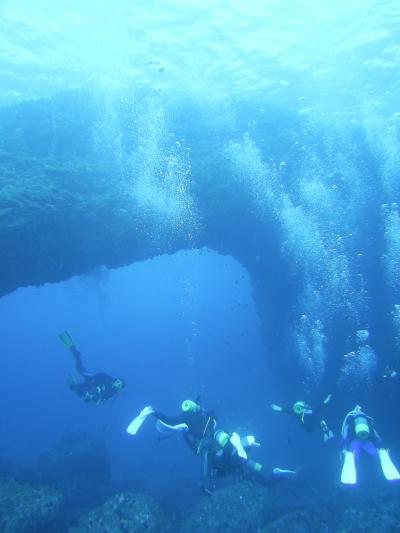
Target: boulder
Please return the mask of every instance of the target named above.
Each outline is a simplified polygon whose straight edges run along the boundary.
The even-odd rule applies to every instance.
[[[169,526],[159,507],[151,497],[144,495],[132,492],[128,493],[120,494],[114,496],[99,507],[92,510],[85,516],[81,518],[77,526],[69,529],[69,533],[138,533],[144,532],[149,533],[158,533],[166,531],[173,531]]]
[[[46,487],[35,487],[25,484],[21,484],[11,479],[0,479],[0,532],[5,533],[43,533],[46,531],[56,531],[54,524],[59,517],[61,507],[62,499],[61,495],[54,490]]]

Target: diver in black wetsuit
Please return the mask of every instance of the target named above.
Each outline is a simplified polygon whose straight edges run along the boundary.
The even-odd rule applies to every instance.
[[[88,402],[92,401],[98,404],[100,404],[120,393],[125,387],[125,383],[123,379],[113,377],[104,373],[91,373],[84,367],[82,362],[81,353],[77,350],[69,333],[65,331],[59,335],[59,338],[66,348],[70,350],[74,357],[77,372],[85,379],[81,382],[77,382],[70,376],[69,386],[76,394]]]
[[[296,476],[297,471],[278,468],[274,468],[269,474],[266,474],[262,464],[249,458],[249,452],[254,447],[258,448],[260,445],[252,435],[241,438],[236,433],[228,434],[223,431],[218,431],[215,435],[215,440],[218,446],[210,456],[209,465],[210,486],[214,486],[214,479],[230,475],[235,475],[242,479],[251,479],[265,487],[269,488],[282,479]]]
[[[210,410],[206,410],[197,403],[200,400],[197,398],[195,402],[191,400],[185,400],[182,404],[182,413],[175,416],[167,416],[155,410],[152,414],[158,420],[167,427],[172,428],[185,423],[189,429],[183,433],[184,440],[196,454],[200,454],[203,448],[207,447],[209,440],[213,436],[216,425],[216,420],[214,412]]]
[[[325,399],[322,404],[314,408],[303,401],[298,401],[293,404],[292,409],[287,409],[275,404],[271,404],[271,407],[274,411],[294,415],[305,429],[307,431],[314,431],[315,428],[319,426],[323,433],[324,442],[326,442],[334,436],[332,431],[328,427],[325,421],[322,417],[322,412],[331,399],[330,393]]]
[[[214,412],[205,409],[198,404],[199,398],[196,401],[186,400],[182,403],[182,413],[176,416],[170,417],[155,411],[152,414],[158,421],[160,429],[171,430],[180,426],[187,426],[187,430],[183,432],[183,438],[193,452],[201,457],[201,467],[202,489],[208,493],[211,489],[209,475],[210,450],[213,442],[216,425],[216,420]]]
[[[146,406],[132,421],[127,428],[127,432],[132,435],[136,435],[139,429],[148,416],[154,416],[157,420],[157,430],[168,436],[178,432],[182,434],[184,439],[195,454],[201,456],[201,483],[203,491],[210,496],[215,488],[214,478],[229,474],[240,473],[242,477],[251,477],[265,486],[269,486],[277,480],[278,476],[296,474],[292,471],[275,469],[269,478],[261,471],[263,466],[248,458],[245,448],[259,447],[253,436],[248,436],[241,439],[237,433],[229,434],[222,430],[216,428],[217,422],[213,411],[207,411],[198,404],[199,398],[195,401],[185,400],[182,404],[182,413],[176,416],[170,417],[156,411],[150,406]]]
[[[150,406],[145,407],[141,412],[130,424],[127,429],[128,434],[135,435],[146,418],[150,415],[157,419],[157,429],[165,435],[171,435],[178,432],[182,434],[185,441],[193,452],[201,457],[202,473],[202,487],[205,492],[210,491],[209,480],[209,459],[214,439],[216,424],[216,420],[214,412],[205,409],[199,405],[199,397],[196,401],[190,400],[183,401],[181,407],[182,413],[175,416],[168,416],[155,410]]]

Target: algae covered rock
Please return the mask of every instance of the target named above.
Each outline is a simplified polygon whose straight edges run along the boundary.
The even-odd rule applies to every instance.
[[[223,531],[228,533],[241,533],[245,532],[250,533],[259,531],[263,521],[263,514],[264,506],[268,493],[263,487],[251,482],[240,482],[230,487],[216,491],[212,496],[204,496],[200,501],[183,520],[181,526],[181,533],[210,533]]]
[[[3,533],[32,533],[48,531],[52,530],[51,526],[57,518],[60,512],[61,502],[62,498],[57,492],[52,489],[43,487],[33,487],[29,485],[21,484],[9,479],[0,479],[0,531]]]
[[[126,493],[117,495],[108,500],[101,506],[91,511],[79,521],[78,526],[70,529],[68,533],[139,533],[143,532],[150,533],[158,533],[164,531],[169,531],[166,521],[159,507],[151,497],[144,495],[133,493]]]

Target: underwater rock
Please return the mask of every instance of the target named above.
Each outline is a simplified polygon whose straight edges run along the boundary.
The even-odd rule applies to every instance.
[[[55,531],[58,529],[52,529],[51,526],[57,518],[60,512],[62,497],[53,489],[42,487],[33,487],[29,485],[18,483],[10,479],[0,479],[0,532],[5,533],[41,533],[45,531]]]
[[[321,516],[317,513],[313,513],[302,510],[299,510],[283,516],[274,521],[267,526],[260,529],[261,533],[315,533],[323,531],[329,532],[334,530],[329,529],[325,522],[321,521]]]
[[[111,480],[111,466],[108,452],[103,442],[95,437],[87,434],[75,433],[66,436],[56,447],[46,452],[40,457],[38,465],[38,476],[40,483],[47,484],[55,488],[62,493],[66,501],[70,505],[88,506],[98,503],[102,496],[102,488]]]
[[[0,265],[0,297],[21,287],[65,280],[75,275],[86,274],[103,265],[108,268],[115,268],[161,255],[206,246],[222,254],[231,254],[248,270],[255,288],[255,298],[262,321],[265,313],[265,336],[271,340],[270,334],[281,342],[287,331],[285,317],[291,313],[292,285],[287,274],[289,264],[271,263],[268,258],[280,256],[281,244],[269,216],[262,227],[252,205],[254,196],[231,184],[223,140],[217,142],[210,154],[214,124],[206,125],[200,120],[195,131],[187,122],[187,111],[183,110],[184,121],[179,120],[179,115],[169,124],[153,124],[151,107],[145,113],[147,96],[132,106],[124,99],[113,101],[112,121],[107,113],[111,102],[102,104],[98,97],[82,91],[69,91],[48,99],[31,101],[0,109],[0,243],[2,254]],[[179,148],[173,135],[169,140],[145,138],[148,133],[180,130],[179,137],[188,141]],[[186,145],[192,152],[189,172]],[[272,299],[274,312],[269,313]],[[282,154],[277,155],[277,160],[283,161]],[[149,125],[142,122],[149,116]],[[269,276],[265,276],[267,261]],[[273,142],[278,136],[270,134]],[[192,184],[187,177],[193,175]],[[121,145],[114,144],[120,138]]]
[[[317,498],[313,508],[295,510],[281,516],[261,529],[261,533],[365,533],[393,533],[398,530],[400,515],[397,502],[393,500],[388,502],[380,501],[373,503],[368,500],[358,503],[352,507],[347,506],[342,507],[333,501],[329,506],[319,505]]]
[[[143,532],[150,533],[157,533],[166,531],[170,531],[169,527],[161,510],[152,498],[148,496],[134,493],[117,494],[107,501],[101,506],[91,511],[79,521],[78,527],[69,528],[69,533],[139,533]]]
[[[319,372],[318,386],[328,369],[339,373],[340,355],[325,360],[325,353],[347,353],[347,337],[354,333],[354,321],[370,298],[371,315],[367,321],[371,331],[380,331],[373,346],[377,353],[394,351],[391,328],[382,319],[396,302],[378,297],[386,291],[385,275],[392,285],[398,262],[395,245],[390,245],[390,263],[371,295],[364,256],[374,258],[373,268],[382,270],[381,259],[368,241],[360,247],[361,235],[368,234],[372,226],[381,232],[386,228],[397,244],[398,205],[391,206],[395,217],[386,219],[385,228],[374,219],[365,223],[364,187],[349,188],[340,180],[352,181],[343,169],[342,154],[348,150],[347,137],[340,135],[332,146],[333,136],[322,127],[311,131],[296,114],[271,107],[256,127],[262,137],[248,133],[249,110],[239,114],[232,127],[212,114],[206,121],[202,105],[185,103],[182,108],[160,104],[159,98],[137,93],[133,97],[92,94],[84,91],[68,91],[48,99],[31,101],[0,109],[0,296],[21,287],[65,280],[75,275],[86,274],[103,265],[109,269],[186,249],[208,247],[218,253],[234,257],[249,273],[272,370],[288,394],[304,394],[304,383],[297,373],[298,368],[315,387],[313,369]],[[308,329],[298,343],[297,320],[302,314],[319,327]],[[364,174],[364,166],[354,161],[350,149],[346,166],[356,176]],[[368,158],[372,156],[362,134],[355,145]],[[370,194],[366,206],[375,213],[378,194]],[[308,147],[322,155],[309,158]],[[353,125],[345,134],[354,137]],[[351,261],[356,252],[358,261]]]
[[[212,497],[204,496],[194,508],[185,517],[182,522],[180,532],[183,533],[220,533],[221,531],[233,533],[241,533],[246,532],[250,533],[259,531],[263,521],[263,512],[265,500],[268,496],[268,491],[256,484],[249,482],[240,482],[230,487],[215,491]]]

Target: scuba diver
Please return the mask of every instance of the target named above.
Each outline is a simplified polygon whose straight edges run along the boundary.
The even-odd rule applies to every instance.
[[[216,426],[216,419],[213,411],[208,411],[199,405],[199,397],[196,401],[190,400],[184,400],[181,405],[182,413],[178,415],[170,417],[156,411],[150,406],[146,406],[134,420],[128,425],[127,432],[134,436],[150,414],[157,419],[156,428],[165,438],[177,433],[181,433],[185,441],[193,452],[201,457],[202,461],[203,485],[203,490],[207,491],[208,462],[210,442],[212,442]]]
[[[256,447],[260,446],[252,435],[241,439],[237,433],[228,434],[224,431],[216,429],[217,424],[214,412],[206,410],[199,405],[199,397],[196,401],[188,400],[183,401],[181,407],[182,413],[172,418],[154,410],[151,406],[145,407],[135,419],[128,425],[127,432],[134,436],[150,414],[157,419],[156,429],[165,436],[170,436],[176,433],[182,433],[184,439],[194,453],[201,457],[201,483],[202,489],[206,494],[211,495],[214,489],[214,478],[231,473],[239,473],[255,479],[266,486],[270,486],[277,476],[292,475],[296,472],[286,470],[274,469],[271,479],[263,478],[265,474],[261,473],[262,465],[253,461],[248,458],[245,448]]]
[[[399,375],[398,371],[395,370],[389,366],[386,366],[382,377],[385,378],[394,378]]]
[[[353,410],[347,413],[343,422],[341,433],[343,442],[343,463],[341,475],[341,483],[353,485],[357,482],[356,464],[362,451],[364,451],[370,455],[374,455],[378,454],[382,470],[386,479],[391,481],[400,479],[400,475],[390,457],[387,449],[383,448],[381,439],[374,426],[374,420],[364,412],[360,406],[356,405]]]
[[[331,393],[325,399],[322,404],[314,408],[303,401],[297,401],[293,404],[292,409],[287,409],[275,404],[271,404],[271,408],[275,411],[293,415],[296,416],[301,425],[305,428],[306,431],[313,431],[318,426],[322,429],[324,442],[326,442],[333,438],[334,434],[328,427],[326,422],[322,419],[321,414],[326,405],[328,404],[331,399]]]
[[[234,432],[230,434],[222,430],[215,432],[213,446],[208,450],[207,472],[203,472],[203,479],[207,479],[206,493],[211,495],[215,487],[215,479],[231,475],[237,476],[240,480],[247,479],[251,479],[265,487],[270,487],[275,484],[280,480],[284,478],[296,476],[297,471],[274,468],[269,475],[265,474],[261,463],[255,461],[249,457],[250,449],[260,447],[260,443],[256,441],[254,436],[250,435],[240,438],[238,434]]]
[[[75,360],[75,366],[78,373],[83,377],[84,381],[76,382],[71,375],[69,381],[69,388],[75,392],[87,402],[91,401],[100,404],[120,393],[125,387],[125,381],[120,378],[116,378],[104,373],[91,373],[83,366],[81,354],[77,349],[69,333],[66,331],[58,335],[60,340],[67,349],[72,353]]]

